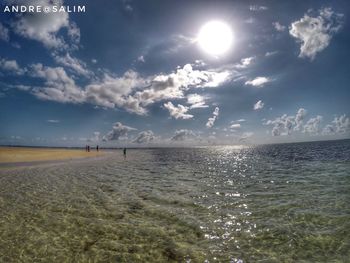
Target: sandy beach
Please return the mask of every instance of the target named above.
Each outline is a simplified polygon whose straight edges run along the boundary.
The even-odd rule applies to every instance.
[[[97,157],[106,153],[102,151],[97,152],[93,149],[91,152],[87,152],[83,149],[73,149],[51,148],[41,148],[19,147],[0,147],[0,163],[18,163],[31,162],[50,161],[54,161],[72,159],[82,158]]]

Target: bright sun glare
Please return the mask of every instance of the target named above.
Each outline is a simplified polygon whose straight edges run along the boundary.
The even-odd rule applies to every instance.
[[[229,26],[223,22],[217,21],[211,21],[203,25],[200,30],[198,35],[197,40],[201,48],[206,52],[210,54],[215,56],[220,55],[226,52],[230,47],[232,43],[233,39],[233,35],[231,30]]]

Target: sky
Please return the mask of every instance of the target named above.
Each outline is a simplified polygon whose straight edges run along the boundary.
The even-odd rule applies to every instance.
[[[3,0],[0,6],[0,145],[76,146],[93,145],[132,147],[261,144],[350,138],[349,100],[350,66],[350,1],[216,1],[194,0],[188,1],[84,0]],[[217,26],[203,41],[200,34],[212,20],[224,25],[228,32]],[[213,43],[219,52],[215,53],[203,47]],[[11,8],[18,6],[26,9],[22,12]],[[84,11],[77,12],[78,6],[84,7]],[[35,11],[29,12],[30,6],[35,7]]]

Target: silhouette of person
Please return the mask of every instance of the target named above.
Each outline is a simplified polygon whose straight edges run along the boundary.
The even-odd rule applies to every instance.
[[[124,159],[126,159],[126,148],[124,148],[123,151]]]
[[[97,144],[96,149],[98,153],[99,150],[99,146]]]
[[[87,149],[87,151],[90,152],[90,146],[88,144]]]

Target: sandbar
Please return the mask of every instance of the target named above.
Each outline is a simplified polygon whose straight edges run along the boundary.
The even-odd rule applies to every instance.
[[[41,148],[19,147],[0,147],[0,163],[19,163],[32,162],[51,161],[55,161],[81,158],[98,157],[106,153],[106,152],[100,150],[98,153],[94,148],[90,152],[86,152],[85,149],[76,149],[54,148]]]

